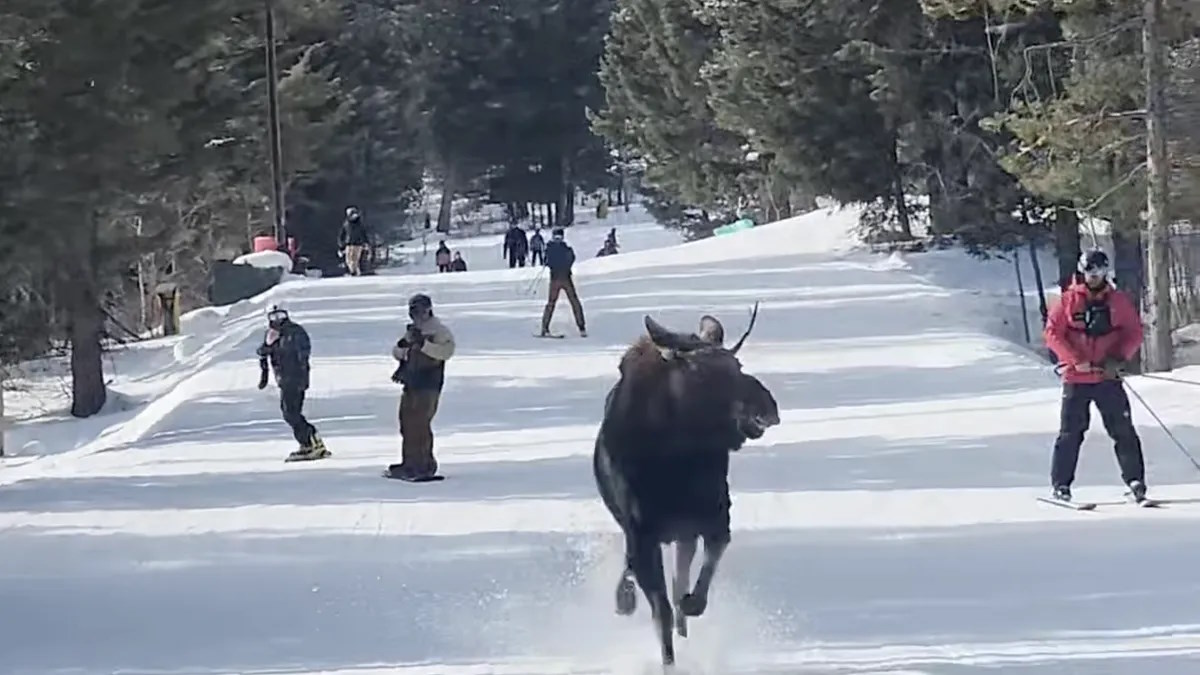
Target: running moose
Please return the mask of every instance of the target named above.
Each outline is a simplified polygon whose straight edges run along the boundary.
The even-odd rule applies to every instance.
[[[731,349],[724,348],[724,329],[716,317],[702,316],[698,334],[675,333],[645,316],[646,333],[628,348],[619,364],[620,378],[607,395],[604,416],[595,444],[593,460],[594,477],[605,505],[623,531],[625,542],[625,566],[616,588],[616,611],[627,616],[636,610],[636,590],[639,586],[647,598],[660,639],[663,665],[675,663],[672,627],[683,637],[687,637],[687,617],[698,617],[706,610],[709,590],[719,562],[730,541],[730,499],[728,483],[729,456],[748,440],[760,438],[768,428],[780,423],[777,404],[769,390],[754,376],[744,373],[736,355],[754,327],[758,307],[756,303],[747,330]],[[676,565],[670,599],[665,585],[662,547],[674,543]],[[689,588],[691,566],[700,538],[704,543],[704,560],[694,588]]]

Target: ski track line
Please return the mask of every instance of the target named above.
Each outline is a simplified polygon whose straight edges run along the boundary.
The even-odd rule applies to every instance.
[[[435,501],[378,503],[375,499],[351,504],[296,505],[292,504],[189,509],[133,509],[56,512],[11,511],[0,513],[0,527],[12,532],[36,530],[43,534],[96,535],[119,534],[159,537],[202,534],[228,534],[241,532],[264,538],[325,535],[456,536],[507,533],[614,533],[612,519],[596,498],[558,499],[549,498],[494,501]],[[738,531],[869,530],[893,528],[926,529],[1061,522],[1085,523],[1146,518],[1180,521],[1200,520],[1200,504],[1175,503],[1162,510],[1140,509],[1128,504],[1105,506],[1091,512],[1079,512],[1036,502],[1043,488],[968,488],[879,491],[862,490],[734,493],[733,527]],[[1200,484],[1173,485],[1163,499],[1200,498]],[[368,510],[380,518],[380,528],[368,532],[354,527]]]
[[[855,673],[861,675],[925,675],[929,672],[918,668],[957,666],[992,668],[1011,666],[1064,666],[1075,663],[1200,655],[1200,626],[1167,626],[1138,631],[1096,631],[1074,638],[1057,634],[1048,638],[989,642],[969,642],[938,645],[916,644],[843,643],[802,645],[746,659],[730,658],[727,663],[709,665],[681,662],[677,665],[680,673],[764,674],[805,673]],[[366,664],[349,668],[314,671],[278,670],[252,671],[254,675],[318,675],[442,675],[636,675],[658,671],[657,666],[633,656],[618,660],[600,659],[601,663],[580,663],[568,659],[507,657],[483,663]]]

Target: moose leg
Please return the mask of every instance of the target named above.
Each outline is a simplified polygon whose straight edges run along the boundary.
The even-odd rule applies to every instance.
[[[650,605],[654,621],[658,630],[663,665],[673,665],[675,661],[672,627],[673,612],[667,591],[664,574],[662,549],[655,537],[638,536],[633,554],[633,569],[637,583],[642,589]]]
[[[616,611],[618,615],[625,616],[631,615],[635,612],[637,603],[636,587],[634,576],[634,562],[635,542],[632,537],[626,534],[625,566],[618,581],[615,594],[616,602]]]
[[[689,616],[697,617],[702,615],[706,609],[710,587],[721,559],[729,543],[729,539],[724,537],[718,538],[704,536],[704,560],[696,582],[695,587],[691,593],[685,594],[680,603],[680,609]]]
[[[687,623],[687,615],[681,608],[682,599],[687,594],[690,587],[690,570],[697,548],[697,540],[693,537],[686,537],[675,542],[675,571],[672,586],[672,603],[675,610],[675,629],[679,636],[686,638],[688,634]]]

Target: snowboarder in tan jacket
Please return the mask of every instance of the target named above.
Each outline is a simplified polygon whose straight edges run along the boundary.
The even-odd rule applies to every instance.
[[[445,364],[454,354],[456,345],[453,334],[433,313],[431,299],[427,295],[419,293],[411,297],[408,303],[408,312],[412,323],[408,324],[405,335],[398,340],[391,353],[400,364],[392,376],[392,380],[403,385],[398,414],[400,433],[402,438],[401,463],[388,466],[386,474],[390,477],[417,482],[437,479],[438,465],[433,452],[434,439],[432,421],[437,411],[445,376]]]

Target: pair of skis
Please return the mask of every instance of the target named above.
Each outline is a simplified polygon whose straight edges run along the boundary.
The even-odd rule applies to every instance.
[[[1085,502],[1061,500],[1054,497],[1038,496],[1037,500],[1044,503],[1077,511],[1090,511],[1095,510],[1102,502]],[[1126,503],[1130,505],[1135,505],[1144,508],[1161,508],[1165,502],[1158,500],[1147,498],[1140,501],[1133,500],[1129,494],[1126,494]],[[1115,506],[1119,503],[1108,502],[1103,505]]]

